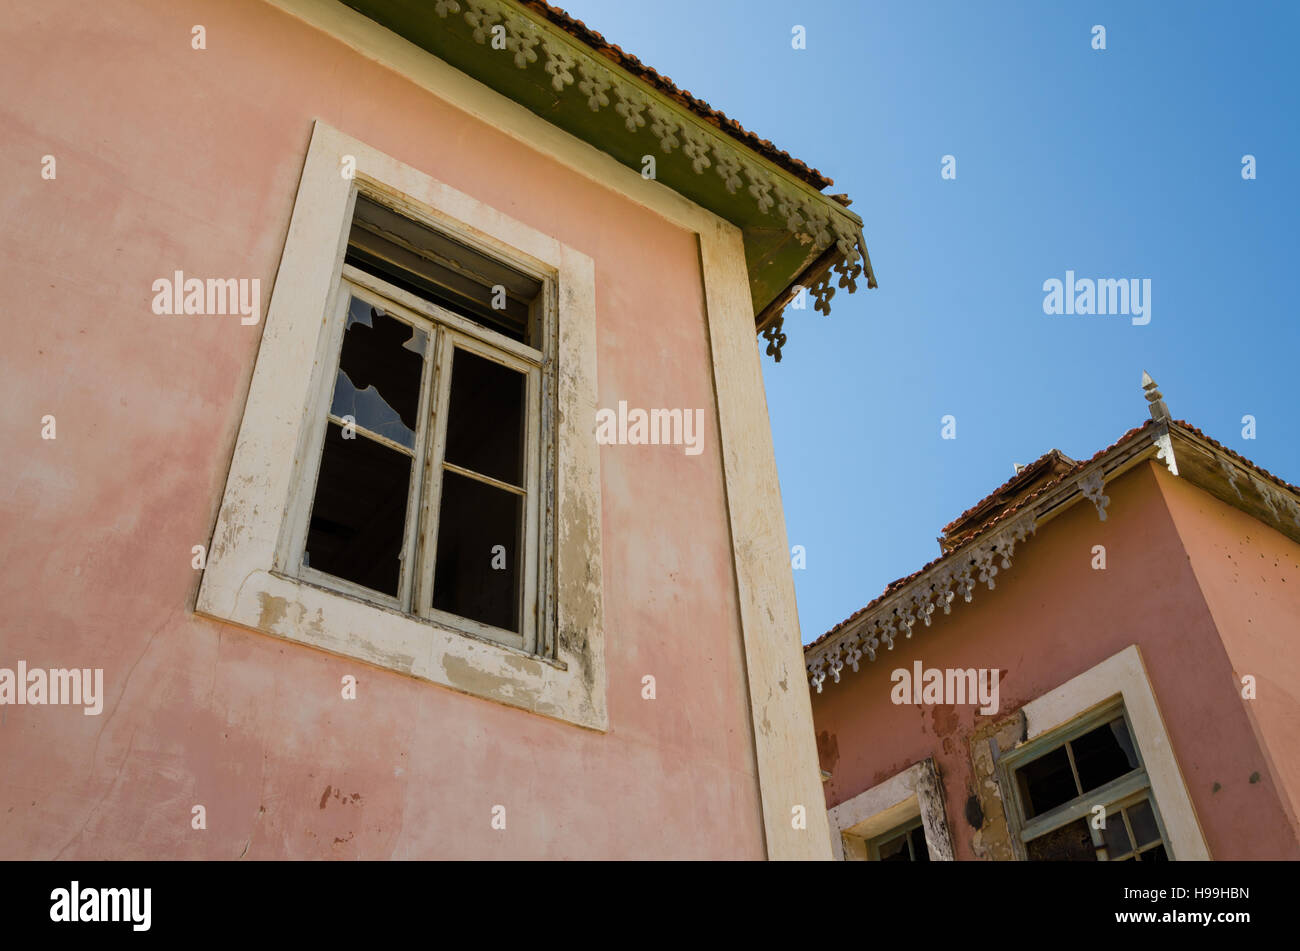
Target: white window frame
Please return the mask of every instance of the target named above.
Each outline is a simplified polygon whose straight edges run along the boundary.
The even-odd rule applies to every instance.
[[[1146,788],[1155,804],[1170,861],[1210,860],[1210,852],[1176,758],[1137,644],[1129,646],[1055,689],[1023,705],[1027,731],[1023,740],[1009,751],[994,751],[1005,801],[1017,794],[1004,766],[1010,753],[1059,730],[1064,735],[1073,724],[1110,704],[1121,704],[1146,774]],[[1006,817],[1014,852],[1022,860],[1026,857],[1020,837],[1018,800],[1013,800]],[[1133,790],[1124,793],[1126,803]]]
[[[1162,844],[1170,861],[1175,859],[1161,815],[1158,801],[1152,789],[1140,743],[1121,698],[1115,697],[1097,707],[1082,712],[1071,721],[999,755],[997,767],[1013,849],[1020,860],[1028,860],[1028,843],[1081,819],[1088,821],[1094,848],[1100,853],[1104,851],[1099,830],[1092,826],[1095,807],[1102,806],[1107,820],[1124,822],[1118,811],[1143,799],[1150,801]],[[1025,801],[1016,778],[1017,772],[1117,718],[1123,718],[1139,764],[1127,773],[1072,798],[1067,802],[1025,819]],[[1066,754],[1077,784],[1080,780],[1072,749],[1067,749]]]
[[[542,464],[539,458],[544,438],[540,404],[543,367],[548,364],[543,350],[521,344],[346,263],[328,312],[331,316],[322,337],[325,347],[324,365],[304,427],[308,442],[298,461],[290,507],[276,560],[282,573],[419,617],[432,619],[469,635],[503,643],[532,654],[545,653],[550,638],[538,639],[540,607],[537,594],[546,587],[540,576],[548,562],[539,523]],[[356,296],[427,334],[415,448],[392,447],[413,458],[414,475],[409,486],[398,595],[388,595],[303,565],[324,440],[331,420],[342,424],[330,412],[336,376],[327,368],[337,366],[346,328],[348,304]],[[460,469],[468,477],[525,497],[520,598],[520,631],[515,632],[435,609],[431,602],[443,470],[459,470],[444,459],[452,357],[459,348],[511,368],[526,377],[524,483],[521,489]],[[550,279],[543,278],[540,324],[544,339],[552,322],[545,302],[551,295]]]
[[[197,613],[596,730],[608,730],[601,566],[599,453],[591,433],[596,407],[594,264],[589,257],[317,120],[311,139],[223,497],[196,602]],[[360,285],[403,308],[404,317],[433,317],[469,349],[529,368],[528,404],[543,420],[529,442],[529,477],[538,487],[530,496],[528,521],[534,535],[524,586],[531,585],[538,621],[516,639],[416,603],[413,615],[378,594],[299,567],[325,421],[337,365],[345,281]],[[412,219],[424,222],[544,280],[554,351],[526,347],[342,263],[358,188]],[[546,432],[552,433],[553,467],[543,464],[546,447],[538,443]],[[436,357],[449,361],[451,347]]]
[[[881,836],[916,818],[920,819],[931,861],[952,861],[953,850],[946,819],[942,788],[937,768],[931,757],[911,766],[887,780],[839,804],[828,811],[833,857],[838,860],[872,861],[872,842]]]

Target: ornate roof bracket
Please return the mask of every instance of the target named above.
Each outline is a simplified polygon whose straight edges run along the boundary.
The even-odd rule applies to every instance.
[[[1078,487],[1083,496],[1093,503],[1097,510],[1100,521],[1105,521],[1107,517],[1106,508],[1110,501],[1109,496],[1104,494],[1104,478],[1101,470],[1099,467],[1086,476],[1082,477],[1077,480]]]
[[[1166,426],[1165,432],[1154,439],[1154,443],[1158,448],[1156,458],[1163,461],[1172,475],[1179,475],[1177,464],[1174,453],[1171,437]]]
[[[837,287],[854,293],[863,274],[870,289],[877,286],[863,237],[861,220],[839,202],[783,170],[692,113],[685,110],[583,44],[535,19],[532,11],[508,0],[436,0],[432,10],[440,19],[461,16],[472,32],[472,41],[502,51],[519,71],[537,70],[557,96],[578,96],[592,112],[613,108],[628,136],[650,136],[664,156],[680,150],[696,176],[714,175],[728,194],[749,200],[756,214],[772,218],[800,245],[820,251],[791,286],[758,314],[756,329],[767,342],[766,353],[779,362],[785,341],[782,311],[802,286],[807,288],[817,311],[828,316]]]
[[[837,289],[831,285],[832,272],[840,276],[836,286],[847,289],[850,294],[856,292],[858,278],[865,273],[868,289],[874,289],[878,286],[862,234],[859,229],[847,254],[841,241],[830,247],[804,271],[790,288],[760,313],[756,320],[758,329],[767,343],[766,353],[779,363],[786,336],[783,332],[785,309],[803,288],[807,288],[814,301],[814,309],[829,317],[830,301]]]
[[[847,633],[815,654],[806,665],[810,685],[820,694],[828,676],[838,684],[845,664],[856,672],[862,657],[874,662],[882,646],[892,651],[899,636],[909,639],[918,620],[929,628],[936,610],[948,615],[959,594],[966,603],[972,602],[976,586],[982,582],[990,591],[996,588],[995,577],[1000,571],[1011,568],[1015,547],[1036,532],[1036,518],[1031,512],[956,555],[951,563],[935,573],[926,573],[858,621]]]

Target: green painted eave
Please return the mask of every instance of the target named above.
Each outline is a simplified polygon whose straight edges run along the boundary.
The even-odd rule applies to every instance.
[[[827,260],[841,256],[829,249],[835,240],[819,242],[791,231],[775,207],[763,210],[750,191],[748,179],[732,194],[714,166],[698,173],[681,146],[665,154],[648,123],[632,132],[614,105],[618,102],[611,89],[608,104],[594,111],[574,81],[558,92],[545,68],[547,55],[541,45],[535,46],[536,57],[521,68],[516,62],[516,49],[494,49],[490,40],[479,43],[465,13],[476,8],[465,0],[442,5],[433,0],[342,0],[348,6],[639,173],[646,155],[655,157],[657,181],[742,229],[753,305],[760,326],[771,323],[795,283],[811,284]],[[600,65],[710,143],[713,149],[733,151],[746,167],[758,168],[780,184],[781,189],[823,210],[839,235],[859,233],[862,222],[853,213],[680,104],[524,6],[497,0],[477,5],[479,9],[508,11],[553,44],[561,44],[579,56],[597,57]],[[438,15],[439,5],[447,15]]]

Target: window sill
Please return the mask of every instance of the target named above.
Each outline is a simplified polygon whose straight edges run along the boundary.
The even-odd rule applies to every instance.
[[[354,594],[336,589],[324,583],[305,578],[296,578],[273,569],[270,576],[289,583],[314,589],[405,620],[409,620],[433,629],[442,634],[470,638],[480,643],[526,659],[539,661],[561,671],[568,671],[568,664],[563,661],[530,652],[482,635],[477,632],[446,623],[439,618],[425,618],[403,611],[398,608]]]
[[[564,661],[554,661],[352,596],[268,571],[252,571],[233,589],[219,583],[209,567],[196,608],[198,614],[287,640],[321,649],[467,693],[602,731],[608,728],[604,709],[591,701],[581,679]]]

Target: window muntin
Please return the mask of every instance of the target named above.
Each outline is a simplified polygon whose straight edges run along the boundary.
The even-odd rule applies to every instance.
[[[1122,704],[1113,703],[1006,755],[1002,764],[1011,794],[1010,818],[1029,860],[1103,861],[1114,860],[1162,861],[1170,859],[1165,835],[1143,761]],[[1094,829],[1095,807],[1104,807],[1105,829]]]
[[[919,815],[885,833],[870,840],[867,845],[869,859],[874,861],[911,862],[930,862],[930,856],[921,817]]]
[[[1116,717],[1109,722],[1071,739],[1018,768],[1015,775],[1026,820],[1052,810],[1139,768],[1136,752],[1124,717]]]
[[[332,376],[312,412],[313,437],[304,456],[309,474],[298,486],[308,518],[296,534],[290,560],[299,578],[479,637],[537,653],[541,481],[543,351],[523,341],[544,342],[544,280],[527,278],[477,252],[471,268],[511,282],[507,302],[537,289],[514,336],[467,308],[453,311],[408,289],[434,287],[449,274],[460,284],[440,298],[449,302],[468,292],[470,268],[453,274],[449,258],[430,264],[411,251],[400,263],[394,251],[374,273],[345,262],[332,309],[335,317]],[[443,253],[466,247],[384,208],[386,227],[400,220],[407,238],[421,237]],[[377,219],[378,203],[359,194],[351,235],[358,235],[363,214]],[[495,289],[480,286],[480,298],[487,302]],[[406,288],[385,280],[401,273]],[[351,243],[344,261],[357,259]]]
[[[1109,861],[1127,861],[1131,860],[1160,862],[1169,861],[1169,856],[1153,801],[1145,794],[1135,800],[1108,810],[1107,828],[1101,833]]]

